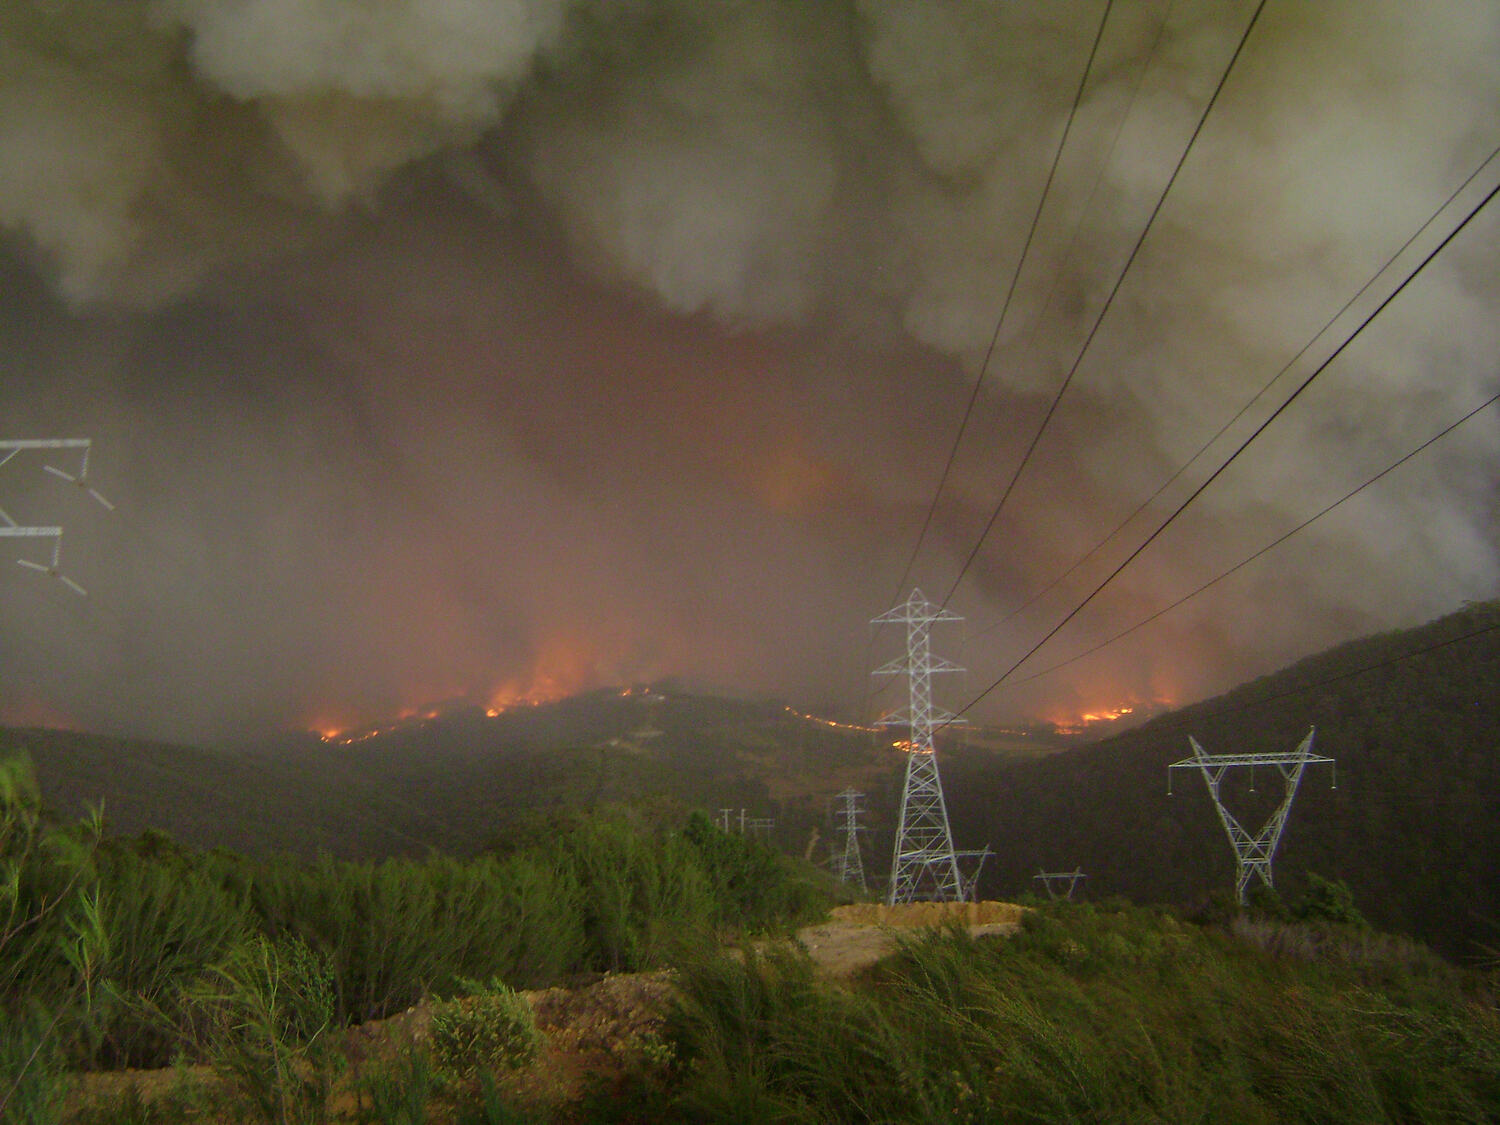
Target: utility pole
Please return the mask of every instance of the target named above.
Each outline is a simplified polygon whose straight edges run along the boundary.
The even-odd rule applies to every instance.
[[[1241,905],[1247,904],[1249,880],[1257,876],[1268,889],[1272,887],[1272,859],[1277,848],[1304,769],[1310,763],[1333,763],[1334,759],[1312,754],[1315,728],[1311,728],[1295,751],[1277,753],[1208,755],[1194,737],[1188,736],[1193,756],[1169,765],[1169,797],[1171,793],[1171,769],[1196,768],[1201,772],[1223,827],[1235,852],[1237,864],[1236,895]],[[1284,798],[1260,830],[1252,835],[1225,806],[1220,793],[1220,783],[1229,768],[1267,766],[1274,768],[1284,782]]]
[[[955,853],[933,742],[933,726],[962,722],[955,715],[932,706],[931,675],[963,670],[930,652],[929,633],[933,622],[962,620],[961,616],[932,604],[915,587],[906,602],[872,620],[872,624],[899,623],[907,625],[907,654],[875,670],[873,675],[907,675],[908,679],[908,706],[876,720],[879,726],[909,726],[909,738],[898,745],[906,752],[906,770],[887,900],[891,905],[926,898],[941,901],[962,901],[966,889]]]

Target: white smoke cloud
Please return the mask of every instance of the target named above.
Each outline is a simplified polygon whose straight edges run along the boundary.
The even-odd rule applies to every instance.
[[[184,29],[189,39],[188,58],[198,79],[237,100],[253,104],[303,170],[314,193],[329,207],[372,194],[395,169],[448,147],[466,145],[499,120],[508,99],[526,75],[538,50],[558,37],[566,0],[417,0],[379,4],[353,4],[332,0],[158,0],[153,12],[159,24]]]
[[[117,697],[211,730],[253,695],[266,715],[315,689],[370,711],[408,690],[470,692],[478,680],[521,679],[553,630],[608,639],[583,664],[653,674],[696,661],[700,674],[792,690],[849,661],[811,622],[876,613],[910,548],[991,337],[1104,7],[1099,2],[563,0],[28,0],[0,9],[0,258],[21,292],[41,273],[63,304],[35,294],[2,315],[9,418],[44,424],[90,414],[138,467],[158,456],[201,477],[206,500],[183,504],[156,476],[135,500],[174,562],[162,573],[125,553],[117,630],[137,670]],[[1039,587],[1149,494],[1278,370],[1500,141],[1500,13],[1483,0],[1269,5],[961,599],[982,625]],[[934,595],[946,589],[1092,325],[1254,5],[1114,5],[974,419],[915,576]],[[1496,221],[1483,215],[1135,569],[1087,629],[1104,636],[1266,542],[1493,392]],[[1500,427],[1487,415],[1290,546],[1277,576],[1245,576],[1118,661],[1103,679],[1134,690],[1202,690],[1353,629],[1411,621],[1496,588],[1492,466]],[[224,671],[178,647],[228,602]],[[992,631],[970,664],[995,664],[1026,642],[1019,628]],[[1332,344],[1314,347],[1277,390],[1306,375]]]

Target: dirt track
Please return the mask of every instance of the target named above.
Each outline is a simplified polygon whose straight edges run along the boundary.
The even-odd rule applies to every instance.
[[[1009,903],[988,901],[973,903],[916,903],[896,905],[858,904],[834,908],[830,921],[798,930],[797,940],[819,966],[832,976],[847,976],[877,961],[895,949],[900,929],[933,928],[950,924],[962,925],[975,935],[1012,933],[1017,929],[1025,908]]]

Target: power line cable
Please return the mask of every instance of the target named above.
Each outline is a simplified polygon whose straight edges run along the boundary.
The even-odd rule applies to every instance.
[[[1309,350],[1391,267],[1500,154],[1499,146],[1449,195],[1446,200],[1324,324],[1238,411],[1209,438],[1147,498],[1110,532],[1056,577],[999,620],[974,632],[974,636],[981,636],[1010,621],[1054,589],[1118,535],[1149,507],[1194,464],[1280,380]]]
[[[1057,664],[1011,682],[1016,686],[1034,681],[1088,657],[1163,616],[1227,578],[1274,549],[1299,532],[1394,471],[1500,400],[1500,393],[1497,393],[1384,469],[1335,501],[1231,567],[1170,604],[1107,639]]]
[[[976,405],[1030,251],[1064,151],[1073,128],[1115,0],[1107,0],[1098,25],[1061,134],[1005,295],[995,327],[983,357],[940,478],[911,552],[889,604],[898,602],[914,567],[934,518]],[[866,677],[864,700],[859,711],[861,720],[867,719],[874,693]],[[871,664],[876,634],[871,630],[864,662],[867,667]]]
[[[1355,329],[1240,445],[1218,468],[1195,489],[1174,511],[1073,609],[987,688],[955,714],[955,719],[963,715],[1007,679],[1019,667],[1065,626],[1121,573],[1185,511],[1313,382],[1406,288],[1452,241],[1500,191],[1498,183],[1423,259],[1410,274],[1367,315]]]
[[[976,404],[1029,254],[1033,241],[1088,82],[1113,5],[1113,0],[1107,0],[1070,108],[1066,122],[1054,154],[1015,269],[1012,274],[994,330],[984,355],[943,470],[910,556],[891,600],[894,605],[904,589],[936,513],[937,507],[950,475]]]
[[[942,601],[942,605],[946,606],[973,564],[1005,505],[1020,479],[1116,298],[1221,93],[1225,86],[1266,4],[1266,0],[1260,0],[1212,94],[1209,98],[1182,152],[1082,345],[1000,498],[959,572]]]

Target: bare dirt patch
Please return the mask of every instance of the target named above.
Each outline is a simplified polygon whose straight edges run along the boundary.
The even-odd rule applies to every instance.
[[[893,905],[855,904],[834,908],[829,921],[799,930],[795,938],[819,967],[832,976],[849,976],[895,951],[902,931],[923,928],[932,929],[950,925],[961,926],[974,935],[1008,935],[1017,929],[1026,908],[1010,903],[987,901],[962,903],[916,903]]]

